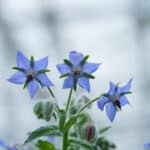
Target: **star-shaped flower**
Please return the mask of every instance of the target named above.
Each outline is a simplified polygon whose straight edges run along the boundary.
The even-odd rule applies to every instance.
[[[64,64],[58,64],[57,67],[58,71],[61,73],[61,77],[68,77],[64,80],[63,89],[70,88],[74,88],[76,91],[77,83],[78,83],[80,87],[90,92],[90,89],[89,78],[94,78],[93,74],[92,76],[91,74],[97,70],[100,64],[95,63],[91,63],[87,62],[89,55],[88,55],[84,57],[83,54],[76,51],[71,51],[69,55],[69,60],[65,59],[64,60]]]
[[[30,60],[24,56],[22,52],[18,51],[17,54],[17,67],[13,67],[13,69],[17,70],[17,72],[11,76],[8,80],[10,82],[17,84],[24,84],[24,88],[27,87],[31,97],[32,99],[34,95],[35,95],[39,87],[39,83],[42,87],[46,87],[53,86],[53,84],[49,79],[46,74],[46,72],[49,72],[49,70],[47,70],[48,62],[48,57],[45,57],[37,61],[34,61],[34,59],[32,55]]]
[[[110,82],[110,88],[107,94],[103,94],[105,95],[99,100],[97,104],[98,104],[98,108],[102,110],[103,111],[104,109],[104,105],[106,109],[107,118],[108,117],[111,122],[113,122],[114,119],[117,111],[121,110],[122,106],[126,106],[124,105],[129,104],[129,102],[125,95],[131,93],[130,91],[132,80],[131,78],[126,85],[121,87],[119,87],[119,82],[116,86],[114,83]]]

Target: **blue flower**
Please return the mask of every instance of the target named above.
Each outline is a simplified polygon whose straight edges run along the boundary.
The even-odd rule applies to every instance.
[[[95,63],[91,63],[87,62],[89,55],[88,55],[84,57],[83,54],[75,51],[71,51],[69,55],[69,60],[65,59],[64,60],[64,64],[58,64],[57,67],[58,70],[61,74],[60,78],[61,77],[68,77],[64,80],[63,89],[72,88],[74,88],[76,91],[77,83],[78,83],[80,87],[90,92],[90,89],[89,78],[94,78],[93,74],[92,76],[91,74],[97,70],[100,64]]]
[[[0,139],[0,147],[1,147],[6,150],[17,150],[15,146],[8,146],[4,141]]]
[[[119,82],[116,86],[114,83],[110,82],[110,88],[108,92],[106,93],[108,94],[103,94],[105,95],[101,98],[100,99],[97,104],[98,104],[98,108],[102,110],[103,111],[104,109],[104,105],[106,109],[107,118],[108,117],[111,122],[113,122],[114,119],[117,111],[121,110],[122,106],[126,106],[124,105],[129,104],[129,102],[125,95],[131,93],[130,91],[132,80],[133,79],[130,79],[127,84],[121,87],[119,87]]]
[[[144,149],[146,150],[150,150],[150,143],[146,143],[148,144],[144,144]]]
[[[39,83],[42,87],[46,87],[53,86],[53,84],[49,79],[45,73],[49,71],[49,70],[46,69],[48,65],[48,57],[45,57],[37,61],[34,61],[34,59],[32,55],[30,60],[24,56],[22,52],[18,51],[17,54],[17,67],[13,67],[13,69],[17,70],[17,72],[11,76],[8,80],[10,82],[17,84],[24,84],[24,88],[27,87],[31,97],[32,99],[34,95],[35,95],[39,87]]]

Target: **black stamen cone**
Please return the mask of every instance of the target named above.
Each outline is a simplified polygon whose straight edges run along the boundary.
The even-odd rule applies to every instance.
[[[33,80],[33,75],[29,74],[27,77],[27,81],[29,81]]]
[[[121,104],[119,100],[117,100],[114,102],[117,107],[121,110]]]

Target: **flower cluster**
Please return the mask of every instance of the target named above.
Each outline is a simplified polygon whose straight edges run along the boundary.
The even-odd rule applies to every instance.
[[[126,96],[127,94],[131,94],[131,84],[133,79],[130,79],[126,85],[120,87],[120,83],[115,84],[110,81],[110,88],[108,92],[97,97],[91,100],[82,98],[75,103],[72,97],[73,93],[77,90],[79,86],[88,92],[90,92],[90,79],[94,79],[96,77],[92,74],[100,67],[100,63],[88,62],[89,55],[85,55],[85,57],[82,53],[75,51],[71,51],[69,54],[69,59],[64,59],[64,63],[56,65],[56,67],[60,74],[60,78],[64,78],[63,89],[70,89],[69,95],[66,104],[66,108],[61,108],[57,103],[57,101],[53,102],[52,101],[36,103],[34,107],[34,112],[38,119],[42,119],[46,121],[50,121],[53,117],[56,124],[51,124],[47,126],[42,127],[30,133],[24,144],[31,143],[35,147],[29,149],[34,150],[74,150],[78,150],[83,149],[92,150],[97,149],[106,150],[115,149],[116,147],[113,143],[107,140],[103,135],[110,127],[103,128],[98,131],[91,116],[87,112],[83,111],[90,108],[88,107],[96,101],[99,109],[103,111],[105,106],[107,118],[113,123],[117,111],[122,110],[122,107],[129,103],[129,102]],[[17,84],[23,84],[23,88],[27,88],[32,99],[37,92],[40,85],[42,88],[46,87],[52,96],[56,99],[56,97],[51,88],[54,84],[51,81],[46,74],[49,70],[47,69],[48,65],[48,57],[43,58],[35,61],[33,55],[29,60],[21,51],[17,51],[17,66],[12,68],[17,71],[17,72],[10,77],[7,81]],[[55,137],[62,136],[62,148],[58,148],[54,143],[54,140],[50,141],[45,141],[41,140],[41,137],[45,137],[50,136],[50,138],[55,139]],[[19,150],[19,148],[6,146],[4,142],[0,141],[0,145],[4,148],[8,150]]]

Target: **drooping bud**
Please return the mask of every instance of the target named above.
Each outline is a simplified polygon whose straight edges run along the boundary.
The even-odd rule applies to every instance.
[[[35,105],[34,108],[34,112],[38,119],[42,119],[48,121],[50,121],[51,117],[52,117],[54,108],[54,104],[53,103],[48,101],[48,102],[43,103],[45,102],[40,102]]]
[[[95,141],[96,137],[96,127],[95,126],[90,124],[87,124],[83,126],[84,127],[79,128],[78,133],[80,137],[81,138],[87,140],[87,141],[92,143],[93,142]]]

